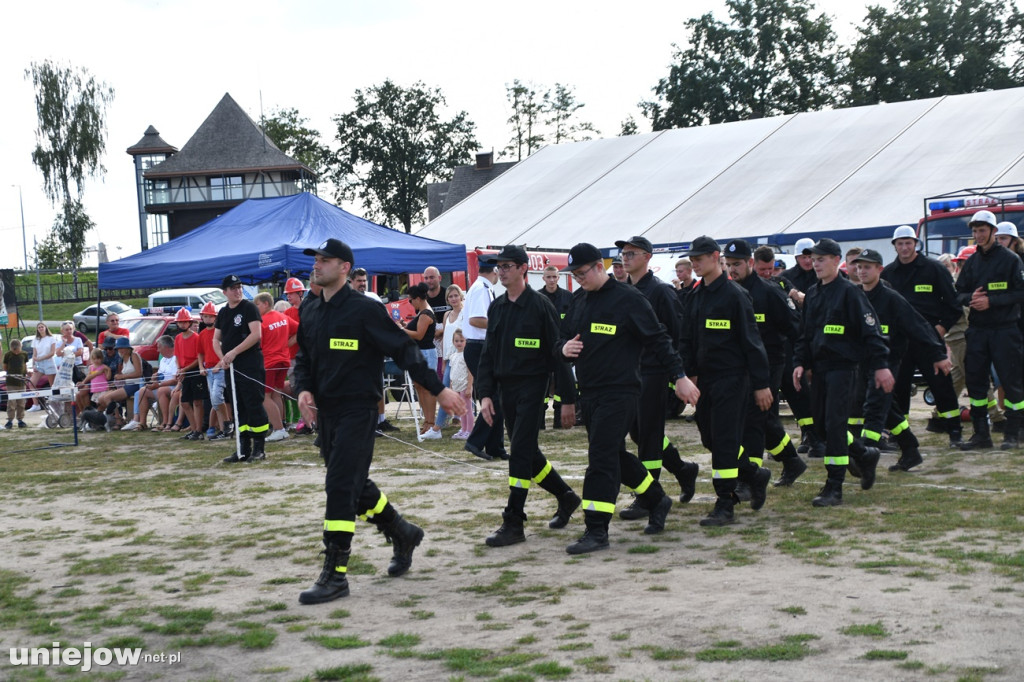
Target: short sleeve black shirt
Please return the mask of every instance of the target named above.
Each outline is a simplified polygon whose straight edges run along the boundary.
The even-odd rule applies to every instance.
[[[216,329],[220,330],[221,349],[225,354],[241,344],[250,334],[249,324],[254,321],[261,322],[261,317],[257,308],[253,302],[243,299],[235,308],[225,305],[217,314]],[[258,360],[262,364],[261,344],[257,343],[236,358],[241,361],[247,361]]]

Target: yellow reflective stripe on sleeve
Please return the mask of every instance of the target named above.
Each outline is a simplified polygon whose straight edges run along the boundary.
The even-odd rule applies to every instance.
[[[359,346],[358,339],[351,339],[331,338],[329,341],[329,349],[336,350],[357,351]]]
[[[995,405],[994,400],[992,404],[986,399],[978,399],[970,398],[970,403],[971,407],[989,407]]]
[[[509,479],[509,487],[528,490],[530,487],[530,480],[528,479],[515,478],[510,476]]]
[[[763,458],[757,457],[752,457],[748,459],[751,463],[760,468],[762,466],[763,462]]]
[[[596,334],[615,335],[617,329],[617,325],[612,325],[596,323],[591,323],[590,332]]]
[[[643,466],[648,470],[660,470],[663,464],[662,460],[648,460],[646,461],[642,461]]]
[[[845,333],[845,325],[825,325],[824,330],[824,334],[836,334],[841,335]]]
[[[914,286],[914,293],[929,293],[933,292],[933,286],[926,284],[919,284]]]
[[[664,436],[663,441],[663,451],[668,449],[670,447],[671,443],[670,438],[669,440],[668,436]]]
[[[789,434],[785,434],[783,438],[777,446],[768,450],[769,454],[774,455],[780,454],[791,441]]]
[[[733,468],[731,469],[712,469],[712,479],[733,479],[738,478],[738,468]]]
[[[544,466],[539,473],[533,477],[533,481],[539,484],[551,472],[552,468],[550,461],[546,461]]]
[[[813,425],[814,421],[812,417],[807,418],[799,419],[797,421],[798,426],[802,427],[809,426]]]
[[[872,431],[867,429],[862,429],[862,436],[866,439],[871,440],[876,442],[880,441],[881,435],[879,432]]]
[[[905,430],[909,428],[909,423],[905,418],[901,423],[891,429],[890,431],[893,436],[897,436]]]
[[[269,423],[261,426],[248,427],[255,434],[265,433],[271,429]]]
[[[540,339],[522,338],[514,338],[514,347],[521,348],[538,349],[540,346]]]
[[[670,382],[668,385],[668,388],[673,391],[675,390],[675,384],[674,382]]]
[[[324,520],[324,530],[330,532],[342,532],[355,533],[355,520]]]
[[[1007,399],[1004,399],[1004,406],[1015,411],[1024,410],[1024,401],[1016,403],[1014,403]]]
[[[847,456],[832,457],[826,456],[824,459],[824,463],[827,467],[829,465],[842,466],[846,467],[849,463],[849,457]]]
[[[739,449],[738,456],[738,457],[742,457],[742,456],[744,452],[744,446],[741,445]]]
[[[756,322],[761,323],[765,322],[765,314],[763,313],[755,313],[755,320]]]
[[[705,328],[710,329],[731,329],[731,320],[706,319]]]
[[[1008,286],[1008,283],[1004,281],[1005,282],[989,282],[986,288],[990,291],[1007,290]]]
[[[613,503],[583,499],[581,505],[584,511],[595,511],[601,513],[614,514],[615,510],[615,504]]]
[[[648,472],[644,479],[633,491],[638,494],[642,494],[647,491],[650,486],[654,481],[653,477]]]
[[[556,394],[554,395],[553,396],[553,400],[556,402],[562,402],[562,399],[560,395]]]
[[[864,418],[854,417],[849,417],[848,420],[848,424],[853,425],[864,425]]]
[[[946,412],[939,412],[937,416],[941,418],[947,419],[961,416],[960,415],[960,409],[956,409]]]

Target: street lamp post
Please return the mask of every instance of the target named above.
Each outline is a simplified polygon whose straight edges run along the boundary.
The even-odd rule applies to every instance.
[[[24,271],[28,273],[27,252],[27,244],[22,193],[22,189],[20,185],[17,185],[19,192],[19,203],[21,219],[21,223],[23,236],[23,247],[24,267]]]

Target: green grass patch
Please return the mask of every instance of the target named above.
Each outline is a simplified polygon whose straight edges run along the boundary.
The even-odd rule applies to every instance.
[[[372,665],[364,663],[344,665],[328,668],[317,669],[314,674],[313,679],[317,681],[366,682],[379,682],[380,678],[368,674],[374,669]]]
[[[855,624],[844,627],[839,630],[840,633],[851,636],[863,636],[875,638],[883,638],[888,637],[890,633],[886,629],[880,620],[876,622],[867,624]]]
[[[878,649],[874,650],[870,650],[864,654],[864,658],[868,660],[904,660],[909,656],[908,652],[899,650],[883,650]]]
[[[362,639],[356,635],[337,636],[319,635],[307,636],[305,641],[310,641],[328,649],[349,649],[366,647],[371,645],[371,642]]]
[[[421,640],[421,636],[410,633],[396,633],[380,640],[377,644],[384,647],[391,648],[408,648],[420,644]]]
[[[806,642],[817,639],[816,635],[803,634],[785,637],[781,642],[751,647],[742,646],[740,642],[731,640],[717,643],[711,647],[698,651],[695,656],[698,661],[707,662],[724,662],[744,660],[780,661],[799,660],[813,653]]]

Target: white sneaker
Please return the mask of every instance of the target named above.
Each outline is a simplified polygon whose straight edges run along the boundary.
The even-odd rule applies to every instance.
[[[33,406],[27,409],[26,412],[36,412],[41,410],[41,408],[39,404],[34,402]]]
[[[442,434],[440,430],[436,430],[432,429],[429,429],[418,437],[419,441],[432,440],[437,440],[442,438]]]
[[[282,429],[274,431],[267,437],[266,436],[265,442],[274,442],[284,440],[290,437],[287,431]]]
[[[123,426],[122,425],[121,431],[137,431],[141,429],[141,424],[133,419],[132,420]]]

